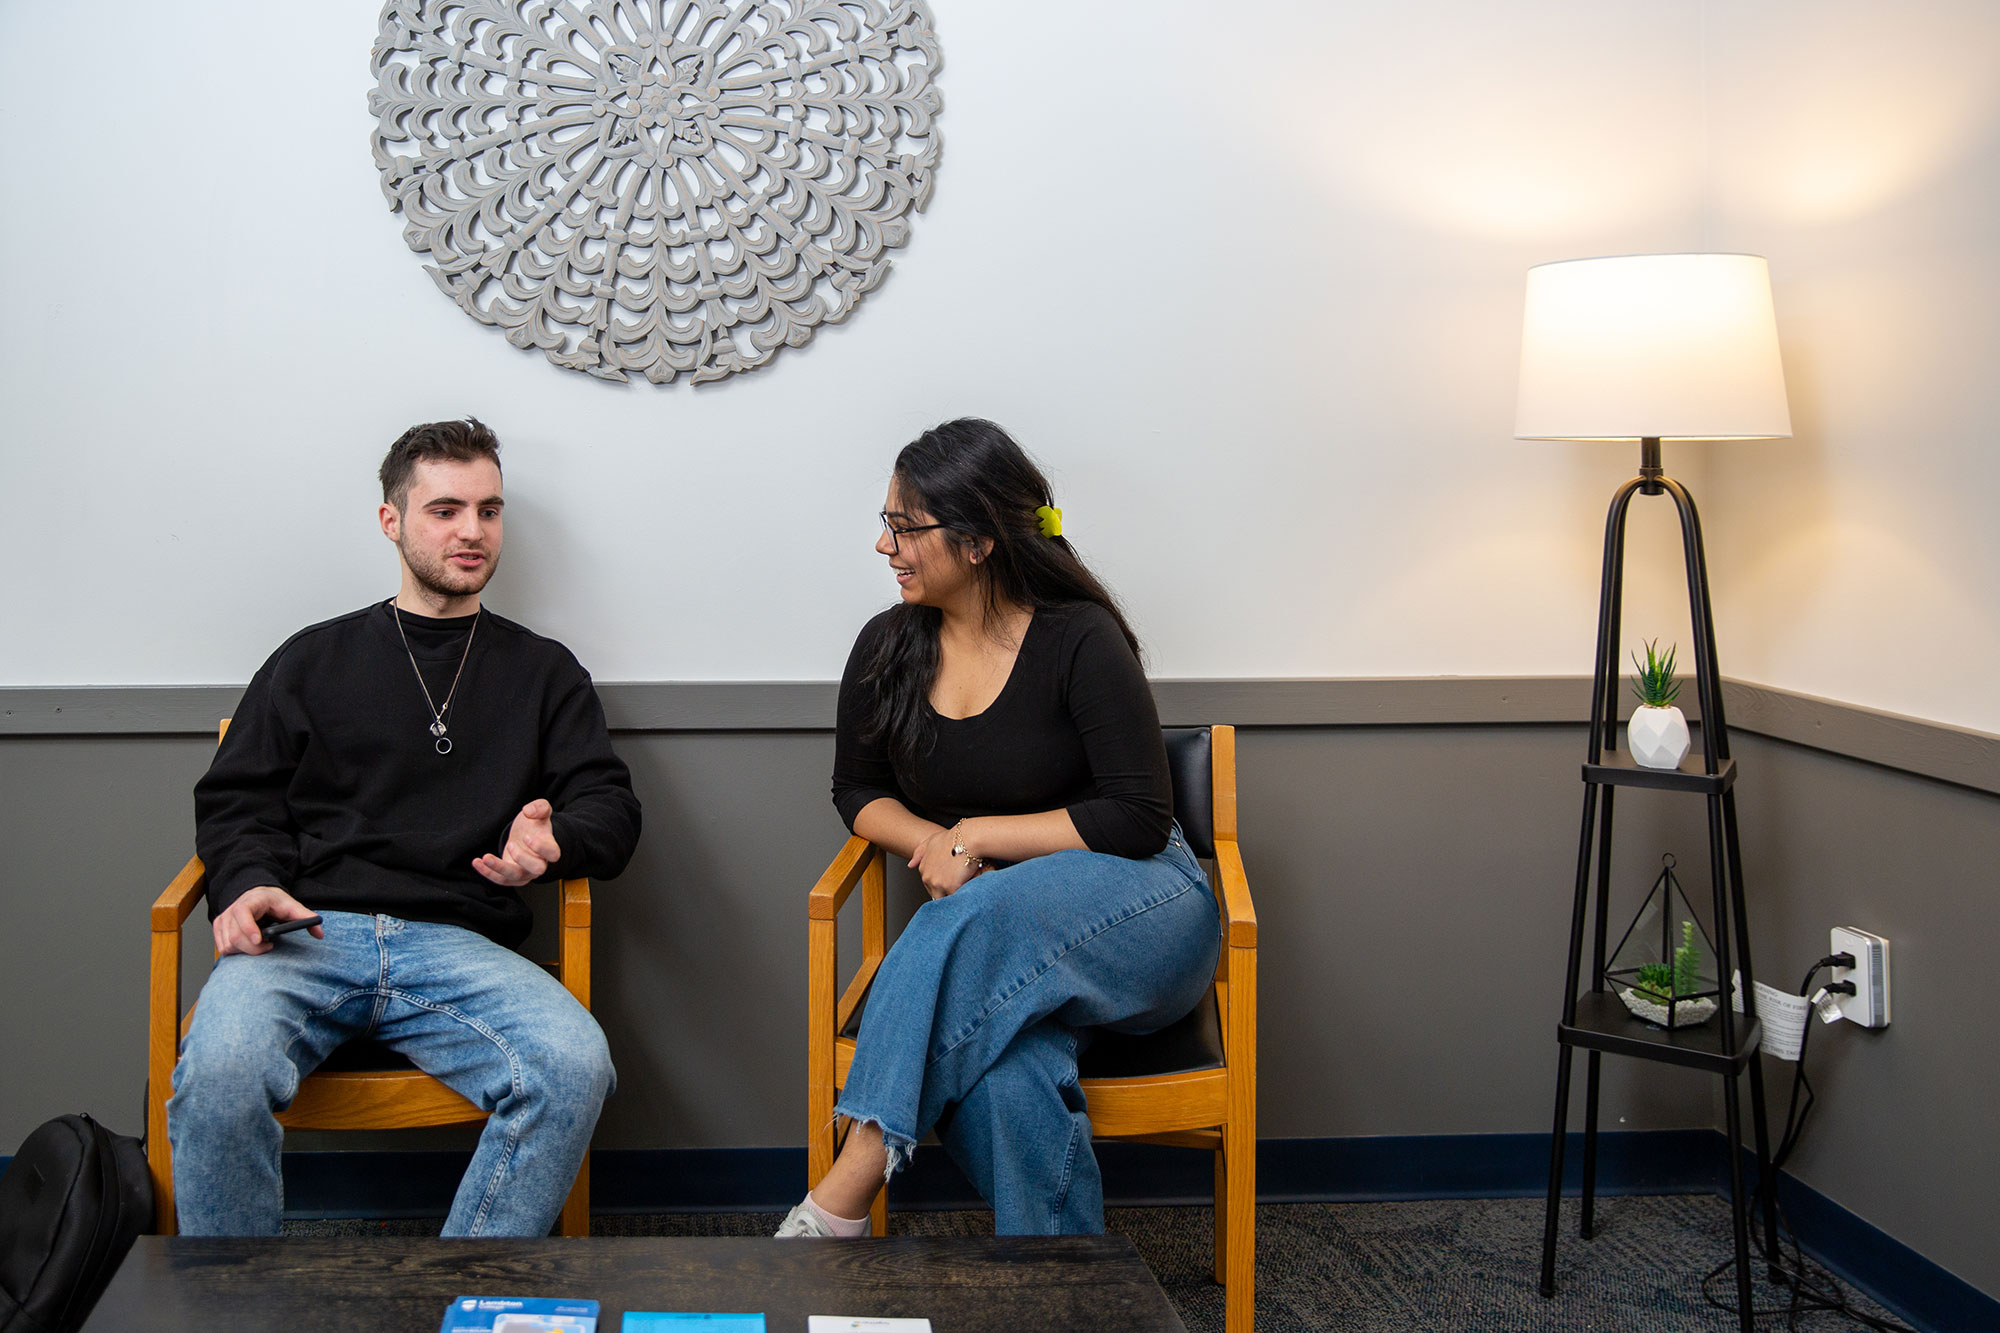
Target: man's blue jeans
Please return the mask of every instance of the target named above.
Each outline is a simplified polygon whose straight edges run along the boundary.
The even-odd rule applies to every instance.
[[[1076,1066],[1083,1029],[1098,1025],[1141,1034],[1168,1025],[1191,1011],[1213,978],[1220,945],[1219,909],[1177,824],[1164,851],[1146,861],[1084,851],[1063,851],[978,875],[954,895],[923,904],[889,951],[874,982],[837,1114],[880,1127],[894,1172],[921,1138],[935,1127],[948,1151],[994,1208],[999,1234],[1095,1234],[1103,1231],[1102,1189]]]
[[[615,1076],[604,1037],[589,1013],[541,967],[467,929],[386,916],[324,911],[324,941],[301,932],[281,936],[270,953],[221,957],[204,987],[174,1077],[168,1116],[179,1227],[187,1235],[265,1236],[278,1234],[282,1208],[280,1157],[283,1132],[272,1113],[291,1104],[301,1080],[346,1039],[367,1036],[391,1047],[491,1114],[457,1192],[443,1235],[545,1237],[558,1217]]]

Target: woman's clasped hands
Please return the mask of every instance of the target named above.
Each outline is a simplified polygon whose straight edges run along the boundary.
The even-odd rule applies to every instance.
[[[908,863],[920,876],[927,893],[934,900],[952,895],[973,878],[987,869],[986,862],[977,856],[962,852],[965,820],[950,828],[939,828],[917,845]]]

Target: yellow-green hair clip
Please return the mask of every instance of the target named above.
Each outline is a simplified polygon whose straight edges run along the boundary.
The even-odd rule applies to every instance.
[[[1045,505],[1037,507],[1035,511],[1041,535],[1048,539],[1062,536],[1062,512],[1060,508]]]

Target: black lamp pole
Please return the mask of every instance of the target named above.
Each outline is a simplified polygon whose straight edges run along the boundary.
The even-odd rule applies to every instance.
[[[1601,1056],[1604,1050],[1711,1068],[1723,1075],[1740,1310],[1749,1330],[1750,1286],[1739,1103],[1734,1071],[1748,1065],[1754,1138],[1761,1169],[1765,1256],[1774,1266],[1778,1259],[1774,1181],[1770,1177],[1762,1075],[1756,1051],[1741,1049],[1758,1024],[1730,759],[1699,517],[1690,493],[1663,470],[1659,437],[1642,437],[1639,473],[1615,492],[1607,518],[1584,804],[1564,999],[1541,1283],[1542,1295],[1552,1297],[1572,1058],[1576,1045],[1588,1049],[1581,1234],[1592,1236]],[[1672,787],[1706,794],[1717,958],[1721,984],[1727,988],[1732,963],[1741,974],[1744,1013],[1739,1021],[1727,999],[1718,1004],[1721,1038],[1717,1056],[1695,1061],[1656,1040],[1640,1041],[1593,1017],[1578,1025],[1580,974],[1593,865],[1596,882],[1591,994],[1604,993],[1614,796],[1616,785]],[[1703,757],[1700,770],[1658,775],[1606,758],[1617,742],[1620,621],[1626,523],[1633,495],[1671,495],[1679,512],[1690,605]]]

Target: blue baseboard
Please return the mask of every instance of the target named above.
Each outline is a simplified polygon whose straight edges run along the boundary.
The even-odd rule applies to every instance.
[[[1538,1197],[1545,1191],[1549,1139],[1541,1134],[1266,1139],[1258,1145],[1260,1202],[1357,1202],[1450,1198]],[[1809,1256],[1925,1332],[2000,1327],[2000,1302],[1793,1177],[1781,1174],[1778,1194],[1787,1219]],[[593,1156],[593,1209],[605,1213],[783,1211],[797,1201],[805,1180],[805,1150],[790,1148],[601,1150]],[[285,1159],[287,1213],[297,1217],[444,1216],[469,1153],[435,1152],[290,1152]],[[1612,1132],[1600,1135],[1598,1189],[1601,1194],[1728,1193],[1727,1160],[1723,1135],[1704,1130]],[[1097,1144],[1108,1204],[1120,1206],[1204,1203],[1212,1197],[1212,1165],[1206,1153],[1150,1145],[1109,1142]],[[900,1210],[981,1207],[977,1194],[940,1148],[922,1148],[892,1188],[892,1205]],[[1572,1134],[1566,1154],[1566,1190],[1580,1190],[1581,1134]]]
[[[1420,1199],[1538,1196],[1545,1190],[1549,1139],[1537,1134],[1264,1140],[1258,1145],[1259,1200],[1266,1202],[1359,1202]],[[592,1210],[605,1213],[783,1211],[798,1201],[806,1176],[806,1150],[799,1148],[600,1150],[593,1155]],[[297,1217],[442,1216],[470,1155],[466,1152],[293,1152],[285,1157],[287,1212]],[[1604,1134],[1600,1140],[1598,1188],[1601,1194],[1709,1193],[1727,1189],[1721,1137],[1708,1129]],[[1119,1206],[1199,1204],[1213,1199],[1212,1161],[1202,1152],[1146,1144],[1103,1142],[1096,1145],[1108,1205]],[[921,1148],[891,1187],[897,1209],[955,1209],[983,1207],[978,1194],[941,1148]],[[1566,1186],[1580,1190],[1581,1136],[1573,1133],[1566,1157]]]
[[[1453,1198],[1541,1197],[1547,1190],[1550,1141],[1545,1133],[1262,1140],[1259,1145],[1259,1199],[1265,1202],[1359,1202]],[[1599,1137],[1597,1191],[1600,1195],[1706,1193],[1728,1190],[1724,1139],[1712,1130],[1606,1132]],[[1583,1134],[1571,1133],[1565,1149],[1565,1191],[1580,1194]]]
[[[2000,1302],[1793,1177],[1781,1172],[1777,1180],[1780,1211],[1809,1257],[1925,1333],[1955,1333],[1959,1330],[2000,1330]]]

